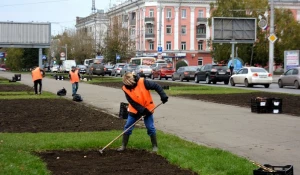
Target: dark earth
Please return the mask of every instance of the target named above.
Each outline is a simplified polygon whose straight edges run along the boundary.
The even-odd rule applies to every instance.
[[[117,118],[105,113],[98,109],[92,108],[88,106],[65,99],[47,99],[5,100],[0,100],[0,132],[4,133],[17,133],[28,132],[32,133],[39,132],[78,132],[93,131],[122,130],[125,122],[125,120]],[[164,175],[194,175],[195,173],[189,170],[183,170],[176,166],[171,164],[164,158],[156,154],[151,153],[144,150],[131,150],[129,149],[122,153],[120,153],[114,150],[106,149],[102,155],[97,151],[55,151],[36,153],[47,165],[47,168],[55,175],[62,175],[66,174],[77,175],[87,174],[94,175],[135,175],[139,174]],[[9,87],[0,84],[0,92],[24,91],[28,91],[29,86],[17,85],[9,85]]]
[[[189,170],[184,170],[179,168],[174,165],[169,164],[164,158],[158,155],[148,152],[144,150],[128,150],[121,153],[114,150],[106,150],[102,155],[97,151],[53,151],[40,153],[38,154],[47,164],[48,169],[55,175],[67,175],[65,174],[80,175],[86,174],[93,175],[159,175],[197,175]]]
[[[281,98],[282,100],[282,113],[296,116],[300,116],[300,109],[299,111],[300,103],[300,96],[298,95],[292,95],[280,93],[257,92],[251,92],[253,93],[248,93],[226,94],[209,94],[187,95],[177,95],[177,97],[179,97],[191,99],[217,103],[237,106],[250,108],[249,109],[250,112],[251,100],[251,98],[261,97],[276,98]],[[121,89],[122,85],[122,82],[103,82],[101,83],[95,83],[98,85],[104,86],[108,87],[119,88]],[[178,86],[193,86],[195,85],[190,85],[168,82],[155,82],[162,86],[167,86],[171,87]]]

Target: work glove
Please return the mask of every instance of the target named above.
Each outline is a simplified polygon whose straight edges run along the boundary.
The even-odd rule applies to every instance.
[[[164,105],[168,100],[168,96],[164,96],[166,97],[162,97],[161,100]]]
[[[146,107],[142,113],[142,117],[143,116],[147,117],[152,115],[152,111],[151,113]]]

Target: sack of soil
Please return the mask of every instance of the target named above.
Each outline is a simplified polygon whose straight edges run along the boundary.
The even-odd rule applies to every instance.
[[[80,94],[75,94],[73,97],[73,101],[79,102],[83,101],[83,100]]]
[[[120,103],[119,118],[123,119],[127,119],[128,117],[128,103],[124,103],[122,102]]]
[[[57,90],[57,95],[60,96],[65,96],[67,92],[65,88],[62,89],[58,91]]]

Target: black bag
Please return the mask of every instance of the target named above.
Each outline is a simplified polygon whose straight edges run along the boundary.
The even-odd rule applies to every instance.
[[[130,104],[121,102],[120,105],[119,118],[123,119],[127,119],[128,117],[128,105]]]
[[[80,96],[82,95],[76,94],[73,96],[73,101],[79,102],[83,101],[82,97]]]
[[[65,96],[67,92],[64,87],[63,89],[62,89],[58,91],[57,90],[57,95],[60,96]]]

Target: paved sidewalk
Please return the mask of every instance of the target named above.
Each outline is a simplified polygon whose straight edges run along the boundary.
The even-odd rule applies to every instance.
[[[223,149],[259,162],[263,164],[266,163],[274,165],[285,165],[289,164],[294,165],[295,174],[300,173],[300,118],[282,114],[278,115],[272,114],[254,114],[250,112],[250,108],[244,108],[233,106],[212,103],[174,97],[170,97],[169,102],[157,109],[155,115],[156,126],[159,130],[176,135],[184,139],[200,144]],[[85,103],[90,104],[116,114],[118,113],[120,102],[126,102],[124,94],[122,90],[94,85],[80,83],[78,93],[82,96]],[[64,86],[68,92],[67,98],[71,98],[71,85],[69,81],[57,81],[46,77],[43,81],[43,89],[55,93]],[[30,74],[22,74],[22,79],[21,83],[32,85]],[[5,72],[0,72],[1,77],[11,78],[13,74]],[[160,101],[159,96],[154,93],[153,98],[157,105]]]

